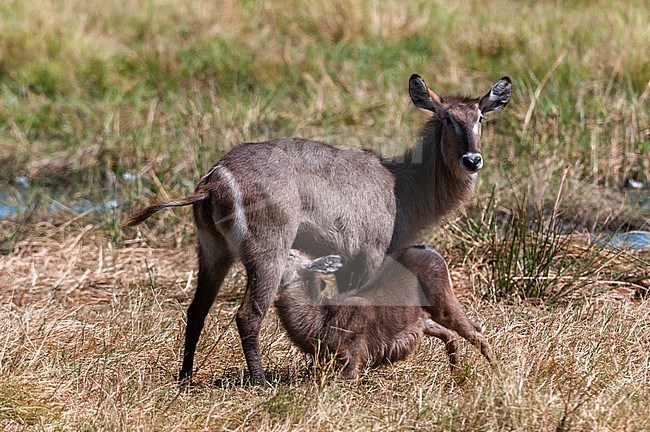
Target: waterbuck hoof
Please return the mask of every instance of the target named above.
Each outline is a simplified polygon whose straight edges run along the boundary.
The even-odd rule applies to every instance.
[[[192,371],[187,371],[181,370],[178,375],[176,381],[180,384],[184,384],[190,381],[192,375]]]
[[[265,388],[270,387],[270,385],[267,381],[264,373],[258,374],[260,373],[255,373],[257,374],[251,374],[250,379],[250,385],[256,387],[261,387]]]

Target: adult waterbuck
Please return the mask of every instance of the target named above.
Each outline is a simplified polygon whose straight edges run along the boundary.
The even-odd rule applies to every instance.
[[[346,379],[356,379],[361,368],[369,363],[376,366],[393,363],[404,359],[415,350],[424,334],[439,338],[445,343],[452,371],[459,363],[458,352],[458,335],[464,337],[477,347],[488,360],[492,361],[489,345],[479,326],[467,317],[453,290],[447,264],[438,252],[427,246],[415,246],[402,249],[389,255],[377,272],[359,288],[325,297],[321,287],[325,282],[322,276],[335,270],[341,265],[340,256],[328,256],[313,260],[301,251],[291,251],[275,304],[281,321],[293,343],[309,355],[322,357],[333,355],[344,365],[343,374]]]
[[[197,232],[199,269],[196,293],[188,309],[183,362],[179,378],[183,379],[191,375],[196,345],[207,314],[228,271],[235,260],[242,260],[247,273],[247,286],[236,320],[252,384],[265,384],[265,376],[259,354],[259,333],[262,322],[278,287],[289,251],[292,247],[316,256],[339,254],[347,265],[336,274],[339,288],[353,288],[379,268],[387,252],[412,244],[421,231],[433,225],[468,199],[473,189],[478,171],[483,164],[480,148],[481,121],[485,113],[504,108],[511,96],[511,80],[506,77],[500,79],[483,98],[441,97],[429,90],[420,76],[412,75],[409,84],[410,96],[415,105],[436,114],[423,126],[420,140],[413,148],[399,158],[384,158],[369,151],[295,138],[238,145],[220,160],[199,182],[193,195],[180,200],[156,204],[132,215],[124,225],[137,225],[162,208],[192,204]]]

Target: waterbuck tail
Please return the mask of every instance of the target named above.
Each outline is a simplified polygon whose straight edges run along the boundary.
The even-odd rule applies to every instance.
[[[157,203],[130,215],[126,222],[121,226],[125,227],[129,227],[138,225],[150,217],[155,213],[164,208],[186,206],[207,200],[209,195],[208,191],[204,190],[198,192],[183,199],[160,203]]]

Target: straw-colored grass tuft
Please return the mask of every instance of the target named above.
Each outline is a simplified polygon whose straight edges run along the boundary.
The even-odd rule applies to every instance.
[[[472,347],[461,344],[465,365],[452,381],[442,343],[427,338],[411,358],[394,366],[368,371],[358,383],[347,383],[327,364],[313,368],[305,357],[290,346],[272,310],[262,331],[262,357],[271,381],[271,389],[249,388],[239,341],[233,320],[244,283],[241,268],[232,271],[210,314],[197,351],[197,371],[191,387],[179,387],[176,383],[183,337],[185,308],[190,300],[195,268],[192,246],[160,248],[134,241],[117,250],[88,227],[51,236],[41,235],[16,243],[14,253],[0,260],[1,299],[0,316],[0,372],[5,378],[0,386],[0,423],[7,431],[40,426],[80,429],[211,430],[217,429],[308,430],[357,430],[426,428],[432,430],[549,430],[561,426],[568,430],[644,430],[650,427],[645,407],[650,400],[650,302],[632,299],[630,291],[618,291],[616,296],[602,295],[587,301],[542,308],[530,302],[482,302],[472,285],[482,286],[489,273],[471,273],[463,262],[454,258],[462,249],[446,249],[452,265],[452,277],[470,315],[482,324],[499,362],[493,370]]]

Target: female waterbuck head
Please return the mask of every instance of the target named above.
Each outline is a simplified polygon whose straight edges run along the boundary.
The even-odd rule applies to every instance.
[[[423,79],[415,73],[409,80],[409,91],[411,99],[417,107],[434,113],[436,121],[442,122],[441,139],[441,151],[446,166],[458,171],[459,174],[476,172],[482,168],[483,162],[481,151],[481,123],[485,114],[489,112],[503,109],[509,102],[511,95],[512,83],[508,77],[504,77],[497,81],[486,95],[480,98],[472,98],[453,96],[442,98],[428,88]]]

